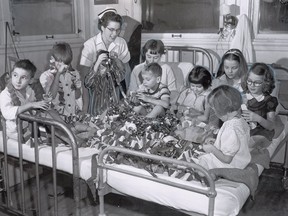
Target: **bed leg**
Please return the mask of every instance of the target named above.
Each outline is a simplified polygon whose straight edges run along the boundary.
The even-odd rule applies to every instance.
[[[100,195],[99,193],[99,205],[100,211],[99,212],[99,216],[106,216],[104,208],[104,195]]]
[[[284,189],[287,190],[288,190],[288,142],[286,142],[285,151],[284,163],[283,166],[284,172],[282,180],[282,184]]]

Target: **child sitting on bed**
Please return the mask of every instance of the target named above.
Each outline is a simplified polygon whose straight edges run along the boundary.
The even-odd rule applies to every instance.
[[[65,42],[59,42],[54,45],[51,51],[50,64],[50,69],[42,73],[40,77],[40,81],[46,93],[52,92],[51,93],[54,99],[52,101],[55,109],[60,113],[58,114],[69,116],[77,113],[81,111],[83,106],[82,95],[82,88],[81,84],[80,75],[78,71],[72,68],[71,64],[73,56],[72,50],[69,44]]]
[[[188,75],[188,83],[189,87],[183,90],[179,95],[176,101],[176,111],[178,116],[183,115],[188,118],[196,118],[200,121],[207,122],[209,118],[210,109],[206,99],[211,90],[212,76],[210,72],[205,68],[201,66],[195,66],[192,70]]]
[[[162,68],[161,83],[165,84],[168,88],[171,93],[172,94],[176,94],[176,82],[173,70],[172,69],[169,65],[161,62],[161,57],[164,53],[164,51],[165,51],[163,42],[160,40],[156,40],[152,39],[147,41],[143,47],[142,52],[142,56],[145,60],[144,62],[138,65],[136,65],[131,74],[131,78],[129,86],[129,93],[137,90],[139,87],[143,82],[143,78],[141,73],[144,69],[147,64],[152,63],[158,63]]]
[[[167,86],[162,83],[161,84],[162,67],[157,63],[149,63],[141,73],[143,79],[143,83],[139,87],[139,89],[131,94],[131,101],[140,103],[132,109],[139,114],[144,115],[148,118],[154,118],[160,115],[164,114],[170,103],[170,92]]]
[[[247,73],[248,69],[247,63],[245,58],[240,50],[236,49],[229,49],[223,56],[216,75],[216,79],[213,80],[212,86],[213,88],[223,84],[232,86],[239,90],[242,94],[243,90],[242,85],[242,81]]]
[[[272,69],[264,63],[256,63],[251,66],[248,74],[245,78],[243,82],[244,89],[247,107],[243,106],[242,115],[247,122],[250,123],[251,130],[250,131],[251,138],[250,143],[250,148],[251,148],[258,143],[259,144],[264,141],[263,139],[264,137],[270,141],[271,141],[274,135],[275,120],[276,114],[276,109],[278,105],[278,101],[276,97],[270,95],[275,87],[275,81]]]
[[[49,101],[43,100],[43,95],[44,91],[34,91],[31,87],[33,80],[36,70],[35,66],[30,60],[24,59],[16,62],[11,73],[11,76],[9,80],[5,89],[1,92],[0,97],[0,106],[2,114],[6,121],[7,135],[10,138],[14,139],[18,139],[16,123],[16,119],[18,114],[26,112],[30,112],[31,113],[33,109],[40,109],[45,110],[49,108]],[[28,125],[22,125],[27,128]]]
[[[213,139],[207,139],[203,145],[203,149],[206,153],[198,157],[198,163],[206,169],[221,168],[236,168],[243,169],[249,164],[251,157],[248,145],[250,137],[250,127],[241,115],[241,111],[242,97],[239,91],[233,87],[226,85],[222,85],[215,88],[208,96],[208,103],[215,112],[216,116],[224,122],[219,131],[215,140]]]

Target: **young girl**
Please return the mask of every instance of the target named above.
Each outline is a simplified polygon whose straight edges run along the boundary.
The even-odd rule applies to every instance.
[[[45,110],[49,108],[49,101],[43,100],[43,89],[34,90],[29,86],[32,84],[33,80],[36,70],[36,68],[32,62],[26,59],[16,62],[11,73],[11,77],[5,89],[1,92],[0,97],[0,105],[2,114],[6,121],[7,135],[10,138],[14,139],[18,139],[16,123],[16,119],[18,114],[23,113],[27,111],[31,112],[32,109],[40,109]],[[28,125],[23,124],[23,127],[28,127]]]
[[[251,138],[250,147],[253,147],[261,137],[265,137],[269,140],[272,140],[274,133],[274,127],[276,112],[275,112],[278,105],[278,101],[277,98],[270,95],[275,87],[275,82],[272,69],[262,62],[253,64],[243,82],[244,91],[246,94],[247,102],[247,106],[248,110],[243,110],[242,116],[244,117],[247,122],[252,122],[251,127],[252,125],[251,132],[250,130]]]
[[[69,116],[77,113],[81,111],[83,106],[82,95],[82,89],[80,77],[79,72],[73,69],[71,65],[72,60],[73,56],[71,48],[69,44],[65,42],[61,42],[55,44],[52,49],[52,53],[50,59],[50,69],[42,73],[40,77],[40,81],[47,95],[50,91],[54,99],[53,100],[54,108],[60,113],[58,114]]]
[[[242,94],[243,90],[243,89],[241,85],[243,79],[248,70],[247,62],[246,62],[245,58],[240,50],[236,49],[229,49],[223,56],[218,70],[216,75],[216,79],[214,79],[213,84],[213,88],[214,88],[222,84],[224,84],[232,86],[239,90]]]
[[[93,68],[90,72],[86,75],[84,85],[88,89],[89,95],[88,113],[92,115],[96,115],[101,114],[109,108],[112,103],[118,103],[120,98],[119,91],[116,87],[118,86],[122,92],[123,91],[121,88],[120,83],[125,77],[125,68],[123,62],[117,58],[109,57],[108,58],[109,52],[104,50],[100,50],[97,54],[97,59]]]
[[[207,122],[209,118],[209,111],[210,109],[207,103],[206,99],[211,90],[212,76],[210,72],[205,68],[201,66],[195,66],[189,74],[188,77],[189,88],[182,91],[178,97],[176,103],[177,115],[182,114],[188,117],[196,117],[199,121]]]
[[[215,143],[213,139],[203,144],[203,150],[207,153],[198,157],[198,163],[207,169],[220,168],[236,168],[243,169],[249,164],[251,157],[248,145],[250,137],[250,130],[249,126],[245,120],[241,116],[241,111],[242,97],[239,91],[231,86],[226,85],[222,85],[212,90],[212,91],[208,96],[208,102],[211,107],[215,112],[216,116],[224,122],[219,131],[216,138]]]
[[[164,114],[166,109],[169,107],[170,101],[170,92],[167,86],[160,82],[162,73],[162,67],[157,63],[151,63],[146,66],[144,71],[141,72],[143,79],[143,84],[139,86],[139,88],[135,96],[132,96],[132,100],[137,99],[140,103],[140,105],[135,106],[133,110],[137,113],[144,115],[148,118],[155,118],[160,115]]]
[[[152,39],[148,41],[147,41],[142,49],[143,57],[145,60],[144,62],[134,67],[133,71],[132,69],[131,79],[129,87],[129,91],[136,91],[142,83],[143,82],[143,78],[141,74],[141,71],[143,71],[146,65],[152,63],[157,63],[162,66],[162,70],[161,83],[165,84],[168,88],[172,95],[176,92],[176,83],[174,74],[171,67],[169,65],[160,62],[161,57],[164,53],[164,45],[162,41],[160,40],[156,40]]]

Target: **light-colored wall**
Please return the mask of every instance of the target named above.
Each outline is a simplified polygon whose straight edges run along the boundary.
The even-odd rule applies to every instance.
[[[73,53],[74,58],[72,64],[74,67],[79,68],[79,60],[82,48],[84,41],[98,33],[99,31],[97,28],[98,20],[97,15],[103,10],[107,7],[111,7],[116,8],[119,14],[124,15],[128,15],[140,21],[141,21],[141,3],[139,0],[135,2],[134,0],[119,0],[118,4],[100,5],[94,5],[94,0],[78,0],[85,2],[81,5],[82,17],[81,22],[85,22],[85,25],[81,28],[82,32],[79,39],[75,40],[76,39],[51,39],[38,42],[27,42],[23,41],[19,42],[16,37],[15,44],[20,58],[27,58],[34,62],[38,70],[38,74],[44,71],[48,66],[49,52],[55,42],[60,41],[66,41],[71,45]],[[5,61],[5,25],[3,26],[0,25],[0,68],[0,75],[4,73]],[[4,8],[8,6],[4,4],[6,0],[2,1],[4,2],[0,2],[0,14],[5,12],[5,16],[0,16],[0,23],[4,23],[9,20],[9,15]],[[17,57],[12,44],[10,37],[8,33],[8,40],[7,55]]]

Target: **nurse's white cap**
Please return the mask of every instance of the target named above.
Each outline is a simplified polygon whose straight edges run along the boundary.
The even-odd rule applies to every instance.
[[[110,12],[115,12],[113,13],[117,14],[117,10],[113,8],[107,8],[105,9],[101,12],[98,14],[98,18],[101,19],[105,13]]]

